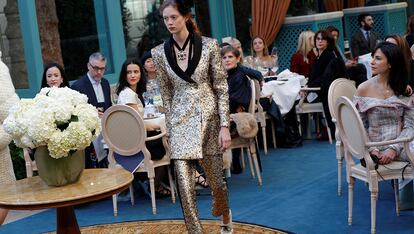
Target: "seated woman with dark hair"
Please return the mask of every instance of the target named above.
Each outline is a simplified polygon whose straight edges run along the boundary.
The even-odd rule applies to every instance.
[[[133,58],[134,59],[128,59],[123,63],[120,74],[117,90],[118,99],[117,104],[129,105],[133,108],[143,117],[144,113],[144,107],[143,94],[146,89],[146,78],[143,67],[139,61]],[[156,192],[158,197],[167,196],[171,196],[170,190],[162,186],[161,181],[167,180],[166,175],[167,175],[165,167],[157,167],[155,180]],[[161,160],[166,153],[161,138],[157,140],[146,142],[146,147],[150,153],[152,160]],[[146,122],[145,127],[147,131],[147,137],[155,136],[160,133],[156,130],[161,127],[155,124],[149,125]]]
[[[408,74],[406,66],[400,61],[404,61],[403,55],[398,46],[388,42],[383,42],[378,45],[373,54],[373,59],[371,63],[372,71],[375,76],[360,85],[357,90],[354,100],[368,134],[370,141],[374,142],[390,140],[403,137],[412,136],[414,133],[414,114],[413,101],[406,92],[406,88],[408,83]],[[373,147],[369,148],[369,153],[378,158],[380,164],[387,164],[395,160],[407,160],[406,154],[403,149],[402,144],[395,144],[383,146]],[[411,141],[409,149],[414,149],[414,145]]]
[[[324,30],[320,30],[315,33],[314,41],[317,51],[318,55],[311,67],[311,72],[308,80],[307,87],[320,87],[321,90],[317,92],[317,98],[313,100],[307,100],[310,102],[322,102],[326,119],[332,135],[333,137],[335,134],[335,125],[332,121],[332,118],[329,111],[328,100],[328,90],[331,83],[337,78],[346,76],[345,66],[344,62],[338,52],[336,48],[334,39],[328,31]]]
[[[41,88],[48,87],[68,87],[69,85],[67,80],[65,76],[65,72],[63,67],[57,63],[53,62],[45,65],[43,73],[42,78]]]

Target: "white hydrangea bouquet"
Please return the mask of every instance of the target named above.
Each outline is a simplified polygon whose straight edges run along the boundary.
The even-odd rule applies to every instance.
[[[44,88],[32,99],[21,99],[20,103],[9,110],[9,114],[3,124],[4,130],[12,136],[16,145],[20,147],[29,148],[36,148],[40,146],[47,146],[50,156],[56,159],[66,157],[77,151],[86,148],[99,135],[100,127],[100,121],[97,110],[95,107],[87,103],[87,96],[71,89],[66,87],[62,88]]]

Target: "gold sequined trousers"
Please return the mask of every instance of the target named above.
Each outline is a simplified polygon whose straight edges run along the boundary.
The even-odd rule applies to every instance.
[[[197,160],[174,160],[174,165],[178,184],[178,188],[181,204],[186,225],[189,234],[196,234],[203,233],[203,229],[199,217],[198,210],[196,204],[196,193],[195,188],[196,178],[196,164]],[[204,170],[205,175],[212,192],[212,215],[217,217],[229,212],[228,199],[228,192],[226,183],[223,178],[223,162],[222,155],[206,155],[199,161],[201,166]]]

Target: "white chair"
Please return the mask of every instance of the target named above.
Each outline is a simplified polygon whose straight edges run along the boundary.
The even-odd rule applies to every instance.
[[[250,169],[250,170],[252,177],[256,177],[255,176],[256,173],[258,179],[259,185],[262,185],[262,179],[258,162],[255,141],[255,137],[249,138],[247,139],[239,136],[231,139],[231,144],[229,150],[236,148],[247,148],[247,152]],[[250,101],[249,110],[248,112],[253,116],[255,116],[256,104],[256,96],[255,85],[253,80],[250,80],[250,83],[252,91],[252,96]],[[241,153],[242,161],[243,159],[243,150]]]
[[[25,162],[26,172],[26,176],[28,177],[32,177],[34,171],[37,171],[36,161],[31,159],[29,154],[29,150],[27,148],[23,148],[23,154]]]
[[[400,138],[393,140],[378,142],[370,142],[367,136],[366,132],[359,114],[352,102],[346,97],[340,97],[337,101],[335,108],[335,115],[337,119],[337,125],[340,137],[345,147],[345,155],[348,189],[348,224],[352,225],[353,190],[355,179],[361,180],[367,183],[369,186],[371,202],[371,233],[376,233],[376,203],[378,196],[379,189],[378,182],[385,180],[394,180],[394,188],[396,208],[397,215],[399,215],[399,191],[397,179],[403,178],[413,179],[413,168],[406,162],[394,161],[386,165],[379,165],[378,169],[375,169],[375,165],[368,151],[369,147],[387,145],[399,143],[404,143],[404,149],[407,153],[411,165],[414,165],[414,158],[409,148],[409,144],[413,138]],[[358,161],[364,159],[367,167],[363,167]],[[358,160],[354,162],[354,156]]]
[[[260,85],[258,81],[253,79],[252,80],[255,86],[255,102],[256,106],[255,115],[256,118],[258,123],[260,123],[260,125],[262,133],[263,146],[265,154],[267,155],[268,151],[267,143],[266,130],[266,120],[269,119],[271,124],[271,130],[272,134],[273,146],[275,148],[277,148],[276,143],[276,136],[275,125],[273,120],[267,112],[263,110],[263,108],[260,103],[261,94],[260,91]],[[257,146],[258,148],[258,143]]]
[[[102,133],[105,141],[109,148],[108,160],[109,162],[109,168],[122,167],[116,161],[113,154],[115,152],[125,157],[132,156],[142,151],[144,155],[144,159],[143,162],[133,166],[132,173],[137,172],[146,172],[150,182],[150,186],[153,214],[156,214],[155,192],[154,183],[155,172],[154,168],[170,164],[169,153],[169,149],[166,143],[165,133],[166,135],[165,127],[161,126],[161,132],[159,135],[147,138],[144,122],[143,120],[136,110],[126,105],[115,105],[106,110],[102,119]],[[145,141],[148,141],[161,138],[163,137],[164,146],[166,150],[166,154],[161,160],[153,161],[149,152],[145,146]],[[175,203],[175,192],[174,185],[169,167],[168,166],[169,184],[173,203]],[[117,216],[118,212],[117,207],[117,195],[113,195],[113,202],[114,216]],[[130,187],[131,203],[134,204],[133,188],[131,183]]]
[[[356,92],[355,82],[351,80],[344,78],[338,78],[332,82],[329,88],[328,95],[328,100],[329,110],[332,117],[332,122],[336,123],[335,110],[334,112],[335,104],[337,99],[342,96],[345,96],[351,100]],[[340,196],[342,192],[342,165],[344,154],[343,144],[340,139],[337,127],[335,132],[336,146],[336,158],[338,162],[338,195]]]
[[[332,145],[332,138],[329,126],[328,125],[325,115],[322,102],[314,103],[306,103],[305,101],[306,95],[304,95],[296,106],[296,110],[297,118],[298,122],[301,124],[300,118],[300,114],[317,113],[321,113],[325,121],[326,126],[329,139],[329,141]],[[319,88],[311,88],[307,87],[305,88],[301,88],[301,91],[307,92],[312,91],[318,91],[321,89]],[[301,127],[299,127],[299,130],[301,134]],[[319,124],[319,121],[316,123]]]

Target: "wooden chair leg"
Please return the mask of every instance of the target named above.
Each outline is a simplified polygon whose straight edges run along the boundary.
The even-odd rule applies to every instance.
[[[245,169],[245,161],[244,148],[242,148],[244,147],[240,148],[241,152],[240,154],[242,155],[240,155],[241,159],[242,169]]]
[[[267,146],[267,141],[266,132],[266,128],[264,127],[262,127],[262,137],[263,145],[265,154],[266,156],[268,151]],[[257,145],[257,150],[258,148],[258,143]],[[257,143],[257,138],[256,141]]]
[[[249,166],[251,174],[252,177],[255,178],[255,173],[253,168],[252,157],[250,149],[250,146],[247,150],[247,151]]]
[[[354,179],[352,178],[349,179],[352,181],[348,182],[348,225],[352,225],[352,219],[353,213],[352,215],[353,209],[353,195]]]
[[[396,213],[398,217],[400,214],[399,193],[399,187],[398,180],[396,179],[393,180],[394,188],[395,199],[396,207]]]
[[[299,125],[299,133],[302,137],[302,126],[301,121],[300,114],[295,115],[297,116],[297,120]],[[272,127],[273,129],[273,126]]]
[[[371,232],[372,234],[376,233],[376,206],[377,196],[378,192],[371,192]]]
[[[149,178],[150,186],[151,197],[152,207],[152,211],[155,216],[156,213],[156,206],[155,195],[155,191],[154,178]]]
[[[131,200],[131,204],[134,205],[135,204],[134,195],[134,190],[132,182],[131,183],[129,187],[130,194]]]
[[[262,185],[262,179],[259,166],[257,156],[257,152],[255,146],[254,142],[253,144],[252,142],[250,145],[251,156],[252,156],[255,168],[258,179],[259,186],[260,185]]]
[[[322,112],[322,115],[325,121],[325,122],[327,129],[328,136],[330,144],[332,144],[332,138],[330,128],[328,124],[327,119],[324,112]]]
[[[167,165],[168,171],[169,182],[170,190],[173,204],[174,203],[175,203],[176,200],[175,195],[175,187],[172,177],[171,170],[169,165]]]
[[[338,164],[338,176],[337,174],[338,180],[338,196],[341,196],[342,192],[342,173],[343,153],[343,146],[341,141],[337,140],[336,143],[336,157]]]
[[[117,216],[118,215],[117,202],[117,194],[115,194],[112,196],[113,204],[113,210],[114,216]]]

